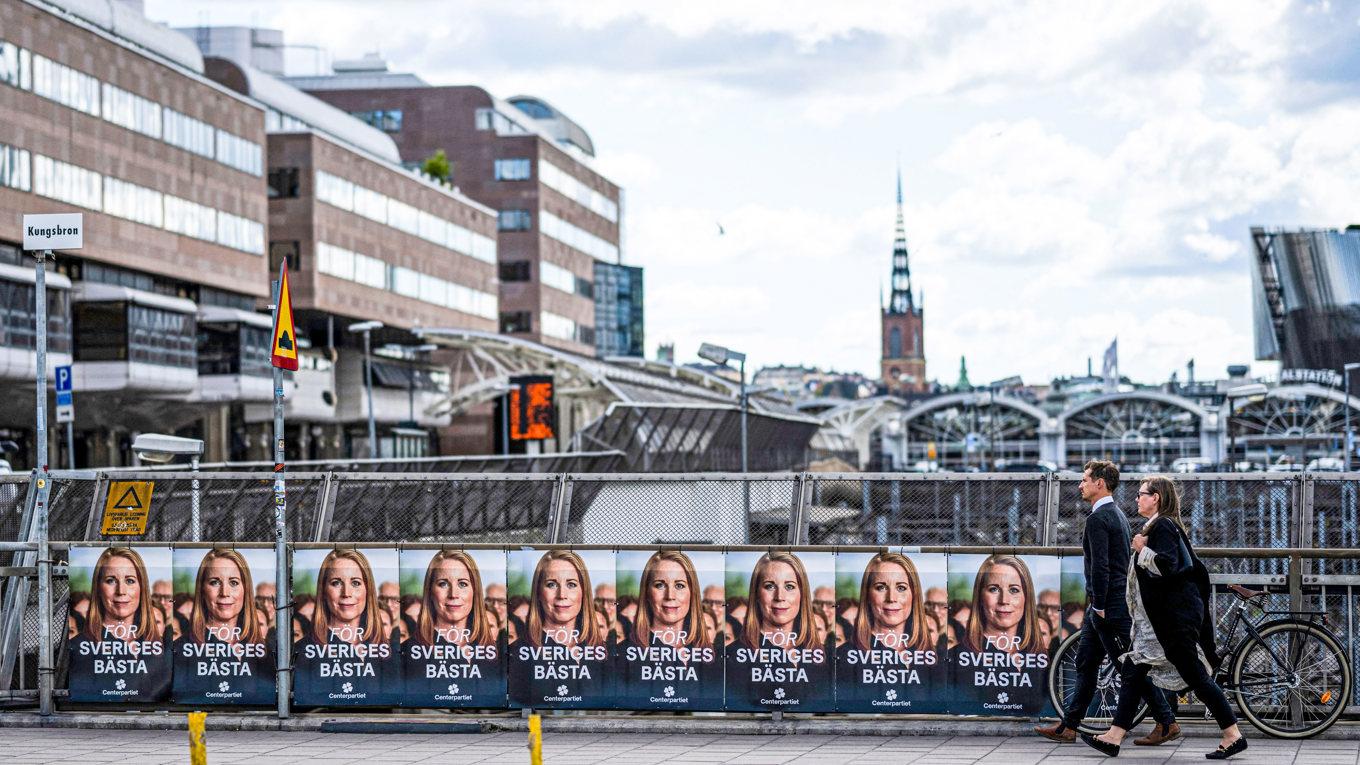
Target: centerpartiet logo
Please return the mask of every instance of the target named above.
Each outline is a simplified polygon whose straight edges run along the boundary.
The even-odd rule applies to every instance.
[[[126,687],[126,681],[123,679],[118,679],[115,684],[115,688],[118,690],[124,690]]]
[[[448,687],[448,691],[450,695],[454,695],[458,694],[459,690],[459,686],[456,684],[450,684]]]
[[[220,682],[218,688],[220,692],[227,692],[230,690],[230,686],[228,682],[224,681]]]
[[[668,686],[664,688],[663,694],[668,698],[672,698],[675,693],[673,686]]]
[[[560,696],[564,696],[568,694],[569,690],[566,685],[559,685],[557,688],[557,692]]]
[[[777,688],[774,692],[774,696],[778,699],[784,699],[786,695],[786,691],[782,688]]]
[[[895,689],[889,689],[885,695],[887,700],[891,701],[897,699],[897,693]]]
[[[1009,699],[1009,694],[1003,691],[998,694],[997,699],[998,703],[1004,704],[1008,703]]]
[[[345,682],[342,686],[342,693],[349,693],[353,692],[353,684],[349,682]]]

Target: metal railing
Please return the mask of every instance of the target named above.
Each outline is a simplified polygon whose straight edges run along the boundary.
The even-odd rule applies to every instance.
[[[288,474],[288,538],[301,543],[345,542],[654,545],[758,545],[976,547],[1040,546],[1054,552],[1079,543],[1086,507],[1075,490],[1079,474],[726,473],[722,474],[408,473],[301,472]],[[1321,474],[1192,474],[1178,477],[1193,542],[1206,553],[1217,586],[1233,583],[1268,587],[1292,605],[1323,610],[1355,664],[1360,664],[1360,473]],[[114,481],[153,481],[150,518],[145,535],[117,538],[124,543],[182,542],[196,538],[190,510],[196,492],[202,509],[197,538],[222,542],[265,542],[273,540],[273,473],[233,472],[89,471],[51,473],[48,539],[69,542],[99,540],[99,521]],[[37,686],[33,659],[41,623],[33,580],[37,575],[36,532],[32,476],[0,476],[0,632],[0,648],[13,671],[0,672],[0,697],[31,698]],[[68,604],[60,559],[52,580],[52,609],[63,619]],[[1115,495],[1129,511],[1138,476],[1126,476]]]

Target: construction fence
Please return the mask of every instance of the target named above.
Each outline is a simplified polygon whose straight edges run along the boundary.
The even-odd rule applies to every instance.
[[[567,545],[798,546],[834,549],[850,546],[993,547],[1039,546],[1072,555],[1089,508],[1078,495],[1079,474],[836,474],[812,473],[638,474],[302,472],[287,475],[287,526],[290,543]],[[1192,474],[1178,477],[1186,520],[1196,547],[1221,550],[1208,560],[1217,588],[1233,582],[1273,591],[1276,606],[1323,610],[1356,665],[1360,658],[1360,473],[1334,474]],[[129,481],[152,482],[146,534],[117,537],[118,544],[198,542],[257,543],[274,541],[274,474],[262,472],[115,471],[52,473],[47,538],[63,544],[111,539],[99,534],[105,504]],[[32,701],[36,684],[36,654],[40,621],[32,552],[0,552],[0,587],[4,587],[0,631],[7,664],[0,667],[0,700]],[[33,476],[0,476],[0,542],[36,539]],[[68,609],[63,553],[56,552],[51,605],[60,625]],[[1138,476],[1125,476],[1114,497],[1130,515]],[[1355,555],[1312,559],[1298,549],[1355,550]],[[1217,608],[1226,610],[1231,596],[1216,597]]]

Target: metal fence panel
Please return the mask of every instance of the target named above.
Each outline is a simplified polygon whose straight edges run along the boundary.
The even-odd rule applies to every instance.
[[[1204,546],[1282,548],[1291,545],[1291,525],[1295,518],[1298,477],[1284,476],[1267,478],[1253,475],[1189,475],[1174,476],[1181,490],[1182,514],[1194,544]],[[1054,542],[1060,545],[1080,545],[1083,525],[1091,506],[1081,498],[1078,487],[1080,474],[1063,473],[1057,483],[1059,507]],[[1127,474],[1122,477],[1114,495],[1115,501],[1136,526],[1136,494],[1142,475]]]
[[[809,544],[932,545],[1037,544],[1041,541],[1039,521],[1044,486],[1038,475],[970,476],[962,480],[934,476],[865,478],[845,474],[828,476],[811,474],[811,495],[807,512]]]
[[[154,484],[150,501],[151,505],[145,534],[118,537],[125,542],[172,542],[193,540],[192,508],[196,493],[199,501],[200,539],[225,542],[272,541],[274,533],[273,474],[160,473],[121,473],[112,478],[117,481],[150,481]],[[107,491],[96,480],[56,478],[54,482],[50,539],[74,541],[99,539],[99,521]],[[315,527],[315,515],[324,476],[312,474],[288,476],[288,523],[290,539],[310,540]]]
[[[750,477],[674,477],[656,476],[603,478],[594,476],[572,476],[567,542],[609,544],[786,544],[790,519],[797,497],[798,481],[795,477],[769,478],[756,474]]]
[[[439,541],[536,543],[547,541],[546,533],[556,476],[399,476],[367,474],[358,476],[335,475],[334,500],[328,539],[340,541]]]

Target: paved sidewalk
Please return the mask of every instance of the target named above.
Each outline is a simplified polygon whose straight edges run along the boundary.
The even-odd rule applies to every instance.
[[[908,763],[1029,765],[1033,763],[1097,763],[1104,759],[1082,744],[1056,745],[1034,737],[997,737],[733,736],[678,734],[570,734],[546,735],[544,751],[546,765],[704,763],[849,765],[853,763]],[[347,763],[528,763],[525,734],[519,733],[448,735],[414,734],[327,734],[304,732],[246,732],[210,731],[207,735],[209,764],[246,763],[253,765],[302,762]],[[86,765],[109,762],[147,763],[187,763],[187,734],[182,731],[55,729],[0,729],[0,762],[16,765],[32,763]],[[1298,742],[1253,738],[1251,748],[1233,761],[1266,765],[1357,765],[1360,761],[1360,742],[1329,740]],[[1120,760],[1140,763],[1203,762],[1203,753],[1214,748],[1215,739],[1195,738],[1155,748],[1127,747]]]

